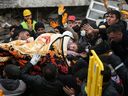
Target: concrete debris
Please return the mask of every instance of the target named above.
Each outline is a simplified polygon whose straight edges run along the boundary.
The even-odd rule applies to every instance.
[[[7,22],[3,23],[2,23],[1,27],[6,28],[4,27],[8,28],[6,27],[12,27],[10,26],[12,25]]]

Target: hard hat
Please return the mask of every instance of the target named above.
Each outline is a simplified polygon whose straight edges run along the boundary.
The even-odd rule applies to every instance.
[[[128,15],[128,11],[124,10],[121,10],[121,13],[127,15]]]
[[[32,14],[30,10],[29,9],[25,9],[23,12],[23,16],[28,16]]]
[[[66,36],[67,35],[73,38],[74,38],[72,32],[69,31],[65,31],[63,34],[63,36]]]

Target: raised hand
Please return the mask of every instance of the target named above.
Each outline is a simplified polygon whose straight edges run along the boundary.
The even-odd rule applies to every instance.
[[[61,3],[58,7],[58,14],[61,15],[65,12],[64,5],[62,4]]]
[[[95,29],[88,24],[84,24],[83,27],[84,30],[88,33],[92,33],[94,30]]]
[[[66,13],[64,13],[62,17],[62,23],[63,25],[67,23],[68,14]]]

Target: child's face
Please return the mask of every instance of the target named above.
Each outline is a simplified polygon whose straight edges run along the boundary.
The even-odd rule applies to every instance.
[[[78,49],[78,47],[76,43],[71,43],[69,46],[69,50],[74,51],[76,52]]]
[[[45,29],[43,28],[38,28],[37,33],[41,33],[39,34],[44,33],[45,33]]]

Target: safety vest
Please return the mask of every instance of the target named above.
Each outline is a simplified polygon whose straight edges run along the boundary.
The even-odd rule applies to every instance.
[[[24,29],[28,29],[29,30],[28,24],[27,24],[24,20],[21,24],[23,28]],[[35,30],[35,24],[37,23],[34,19],[33,21],[33,25],[32,23],[33,27],[34,32]]]

